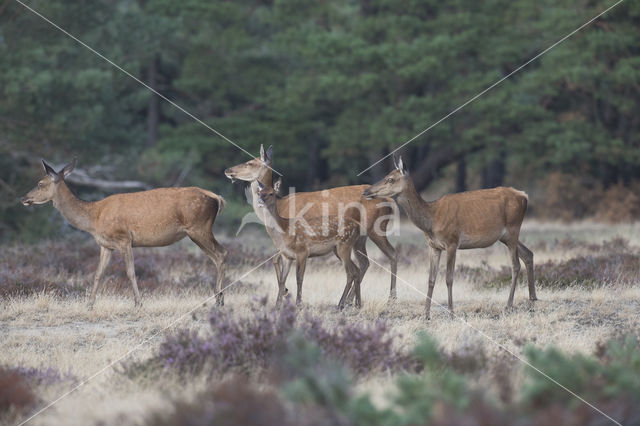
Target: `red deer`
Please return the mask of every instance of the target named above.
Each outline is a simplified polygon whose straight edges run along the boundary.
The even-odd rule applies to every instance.
[[[404,210],[415,225],[422,230],[431,249],[426,308],[426,318],[430,317],[430,305],[442,250],[446,250],[447,256],[446,282],[448,291],[448,308],[453,315],[452,288],[456,254],[457,249],[486,248],[499,241],[507,246],[511,255],[512,277],[507,307],[512,309],[516,282],[520,268],[519,257],[524,261],[527,273],[530,300],[537,300],[534,286],[533,253],[518,240],[521,226],[527,209],[528,197],[524,192],[505,187],[464,192],[444,196],[434,201],[428,202],[422,199],[417,192],[400,158],[395,169],[380,181],[362,193],[366,198],[383,197],[393,197]]]
[[[328,189],[323,191],[309,192],[298,192],[279,199],[276,201],[278,210],[284,218],[299,217],[306,219],[326,215],[346,215],[352,216],[355,210],[354,219],[360,222],[366,233],[358,238],[354,247],[354,253],[358,266],[361,281],[370,264],[367,256],[366,241],[368,236],[375,243],[390,261],[391,271],[391,280],[389,300],[396,300],[396,282],[397,262],[396,251],[385,236],[390,217],[394,214],[394,206],[392,200],[388,199],[367,200],[361,196],[367,185],[355,185]],[[251,183],[252,204],[257,215],[263,221],[263,213],[257,204],[256,192],[258,179],[266,186],[273,186],[272,170],[273,158],[273,146],[266,151],[261,145],[260,157],[248,161],[227,169],[225,173],[229,179],[246,181]],[[277,257],[275,263],[278,280],[286,279],[290,266],[285,259]]]
[[[301,221],[280,216],[277,205],[275,189],[264,185],[258,180],[257,205],[264,210],[263,219],[266,228],[281,256],[291,261],[296,260],[296,275],[297,287],[296,304],[300,304],[302,300],[302,287],[307,259],[312,257],[325,255],[334,251],[343,263],[347,277],[347,282],[342,296],[338,306],[343,309],[352,286],[354,290],[356,308],[361,306],[359,271],[351,259],[351,252],[360,232],[360,223],[347,217],[341,218],[336,215],[323,216],[308,219],[304,226]],[[280,306],[283,297],[286,291],[283,281],[279,281],[279,288],[276,306]]]
[[[114,249],[120,250],[126,265],[126,271],[134,292],[135,305],[140,306],[141,302],[136,280],[132,247],[155,247],[171,245],[187,236],[200,247],[216,265],[217,277],[214,289],[218,306],[223,304],[222,286],[227,252],[216,240],[212,232],[212,227],[216,217],[222,209],[225,203],[222,197],[212,192],[197,187],[183,188],[162,188],[133,193],[116,194],[95,202],[86,202],[76,197],[67,186],[65,179],[75,168],[75,159],[58,173],[43,160],[43,164],[46,174],[30,192],[21,199],[25,207],[34,204],[42,204],[52,201],[54,206],[72,226],[91,234],[100,246],[100,257],[89,301],[89,309],[93,308],[97,291]]]

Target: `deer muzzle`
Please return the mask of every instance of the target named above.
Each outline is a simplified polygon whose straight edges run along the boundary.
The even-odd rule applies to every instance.
[[[25,196],[21,198],[21,201],[24,206],[29,206],[33,204],[33,201],[29,198],[26,196]]]
[[[229,168],[224,171],[225,176],[230,179],[232,183],[235,182],[235,176],[231,168]]]
[[[369,188],[364,191],[363,191],[362,195],[365,199],[370,200],[376,197],[371,193],[370,189],[372,188]]]

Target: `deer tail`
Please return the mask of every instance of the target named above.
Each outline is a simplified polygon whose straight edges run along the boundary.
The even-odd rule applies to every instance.
[[[218,207],[217,211],[218,215],[223,209],[225,207],[226,203],[225,199],[221,196],[210,191],[199,188],[204,194],[216,200],[217,202]]]

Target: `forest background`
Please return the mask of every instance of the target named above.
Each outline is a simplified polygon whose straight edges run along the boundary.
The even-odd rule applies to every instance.
[[[256,156],[260,144],[275,145],[275,168],[284,174],[284,187],[295,186],[298,191],[377,181],[393,166],[390,157],[362,175],[358,173],[611,5],[603,1],[500,0],[410,1],[363,0],[287,1],[130,0],[94,1],[33,0],[29,5]],[[501,185],[515,186],[531,194],[530,215],[541,219],[631,221],[640,217],[640,31],[640,3],[629,1],[621,4],[401,150],[417,188],[433,197],[449,192]],[[221,194],[231,202],[221,223],[232,224],[248,211],[241,184],[232,186],[222,171],[250,157],[12,0],[0,0],[0,241],[33,240],[63,235],[65,224],[51,207],[26,209],[18,202],[42,174],[41,157],[60,166],[77,155],[79,169],[94,180],[143,182],[150,187],[198,185]],[[73,186],[83,199],[99,199],[122,188],[106,188],[94,183]]]

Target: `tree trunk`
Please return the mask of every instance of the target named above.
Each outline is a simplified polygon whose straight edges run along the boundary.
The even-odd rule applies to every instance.
[[[463,157],[458,160],[457,164],[456,187],[456,192],[463,192],[467,190],[467,186],[466,182],[467,176],[467,170],[466,159],[467,158]]]
[[[412,172],[410,169],[410,174],[417,190],[421,191],[429,185],[438,175],[442,168],[457,162],[462,158],[475,152],[483,148],[482,145],[471,146],[460,152],[457,152],[449,145],[439,147],[430,149],[424,159],[420,160],[420,165]]]
[[[317,175],[318,165],[318,144],[317,140],[313,140],[308,146],[308,154],[307,167],[305,179],[305,186],[307,190],[311,190],[316,187],[318,174]]]
[[[147,112],[147,146],[152,147],[156,145],[158,136],[158,129],[160,109],[160,97],[154,93],[151,93],[149,100]],[[159,58],[157,54],[155,54],[148,67],[147,84],[153,89],[157,90],[157,75]]]
[[[497,157],[490,161],[488,165],[485,166],[483,176],[483,188],[492,188],[502,186],[504,181],[505,171],[505,153],[502,148],[499,152]]]
[[[372,184],[377,182],[383,178],[392,168],[386,166],[393,162],[391,157],[387,158],[369,170],[368,173],[370,177],[370,183]],[[378,161],[386,154],[383,150],[379,149],[371,148],[367,156],[368,163],[372,164]]]

